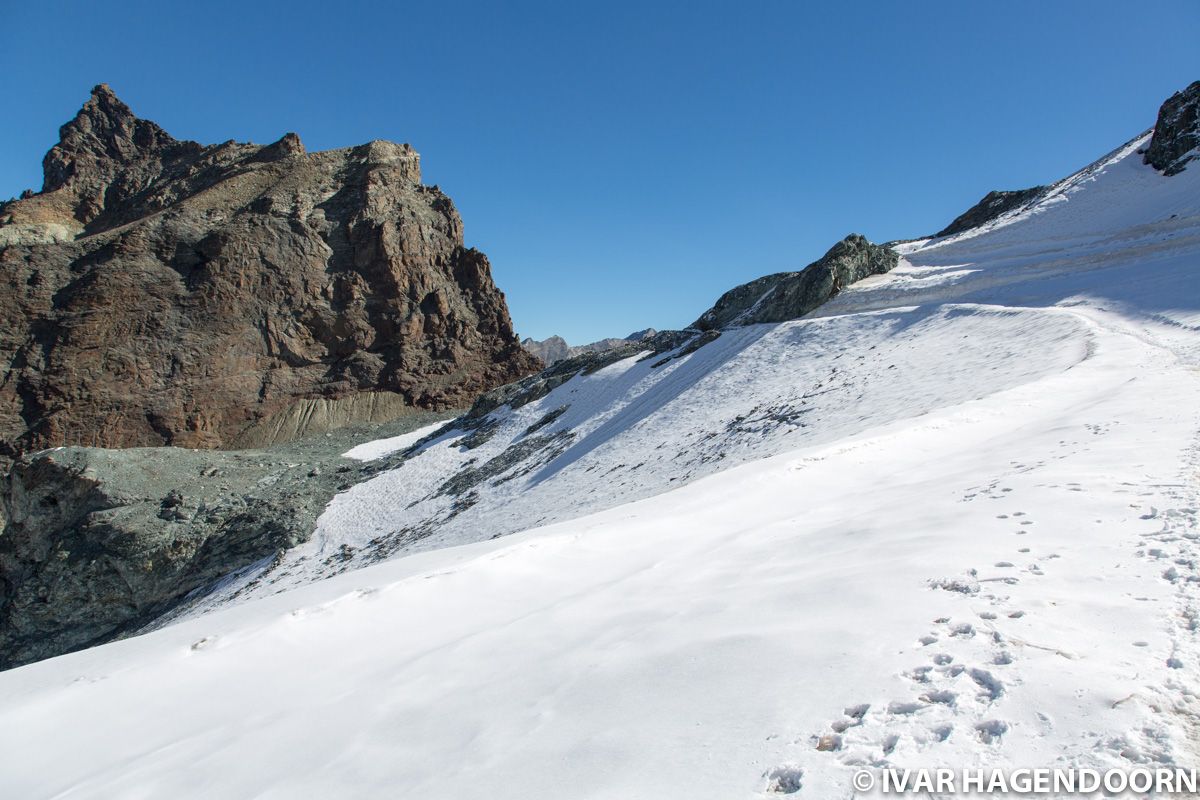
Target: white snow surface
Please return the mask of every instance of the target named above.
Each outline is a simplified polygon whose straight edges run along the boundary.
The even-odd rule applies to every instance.
[[[853,286],[809,319],[741,328],[662,366],[635,357],[575,378],[527,406],[496,411],[490,439],[468,450],[464,430],[445,430],[396,467],[337,496],[310,543],[194,604],[184,620],[155,632],[0,674],[0,796],[26,798],[652,798],[855,797],[849,781],[857,767],[1196,765],[1200,758],[1200,566],[1200,168],[1167,179],[1140,162],[1144,136],[1060,184],[1040,203],[958,236],[901,245],[901,267]],[[360,445],[346,455],[367,460],[397,454],[420,435]]]
[[[358,445],[343,454],[344,457],[362,461],[373,461],[406,449],[413,445],[426,436],[433,433],[443,427],[444,422],[437,422],[400,435],[366,442]]]

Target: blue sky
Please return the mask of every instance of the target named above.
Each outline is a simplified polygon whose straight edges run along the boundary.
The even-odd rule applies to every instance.
[[[1023,188],[1062,177],[1150,126],[1160,101],[1200,76],[1200,2],[1161,0],[1150,9],[1110,2],[909,3],[697,2],[286,2],[0,2],[0,71],[7,115],[0,132],[0,197],[41,186],[40,159],[96,82],[107,82],[136,111],[183,139],[269,142],[294,129],[312,151],[382,138],[410,142],[421,152],[426,182],[438,184],[454,199],[465,220],[467,243],[488,253],[520,334],[540,338],[557,333],[576,343],[647,327],[680,327],[692,320],[725,289],[762,274],[803,267],[852,230],[879,241],[934,232],[992,188]]]

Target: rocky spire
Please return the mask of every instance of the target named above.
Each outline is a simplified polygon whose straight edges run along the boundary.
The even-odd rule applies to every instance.
[[[92,88],[91,95],[75,117],[60,128],[60,140],[43,158],[44,193],[67,189],[76,195],[76,217],[85,224],[103,211],[107,202],[127,196],[141,187],[150,176],[158,174],[164,161],[182,151],[197,151],[201,148],[194,142],[179,142],[154,123],[137,117],[105,83]]]
[[[145,158],[149,151],[158,151],[176,144],[176,140],[154,123],[137,118],[105,83],[92,88],[91,96],[74,118],[60,128],[60,141],[48,152],[43,161],[44,175],[43,191],[52,191],[63,187],[75,176],[102,161],[107,160],[118,164],[134,162]]]

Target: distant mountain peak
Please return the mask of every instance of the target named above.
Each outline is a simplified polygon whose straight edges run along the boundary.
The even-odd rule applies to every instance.
[[[649,339],[659,332],[653,328],[648,328],[631,333],[625,338],[606,338],[583,345],[571,346],[562,336],[554,335],[540,341],[527,337],[521,343],[524,348],[544,361],[547,366],[571,358],[588,353],[604,352],[624,345]]]

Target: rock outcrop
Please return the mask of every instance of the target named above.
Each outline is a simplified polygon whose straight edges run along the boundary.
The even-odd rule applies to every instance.
[[[704,331],[749,324],[779,322],[796,319],[819,307],[852,283],[867,277],[888,272],[898,264],[898,256],[894,251],[884,246],[873,244],[860,234],[851,234],[831,248],[822,258],[799,271],[768,275],[734,288],[722,295],[712,307],[701,315],[691,327]]]
[[[462,221],[447,195],[421,183],[419,156],[410,146],[384,142],[309,154],[295,133],[267,146],[229,142],[210,146],[175,139],[154,123],[137,118],[106,86],[99,86],[45,157],[43,191],[0,207],[0,361],[8,366],[0,386],[0,461],[60,444],[116,447],[170,445],[197,448],[261,445],[347,423],[382,421],[415,410],[468,406],[478,393],[534,372],[541,364],[521,347],[484,254],[464,246]]]
[[[993,191],[984,196],[978,203],[956,218],[945,228],[934,235],[938,237],[951,236],[975,228],[1008,212],[1034,203],[1043,196],[1049,187],[1045,186],[1037,186],[1026,189],[1010,191]]]
[[[652,328],[648,328],[633,333],[623,338],[607,338],[583,345],[571,346],[560,336],[552,336],[540,341],[528,337],[522,340],[522,346],[549,366],[557,362],[592,352],[600,352],[623,346],[632,342],[639,342],[653,337],[659,332]]]
[[[1188,163],[1200,156],[1200,81],[1196,81],[1166,100],[1160,108],[1151,140],[1144,157],[1144,162],[1170,176],[1183,171]]]
[[[0,540],[0,670],[108,641],[139,630],[226,577],[309,539],[316,520],[335,493],[379,472],[387,461],[360,463],[339,456],[356,440],[395,435],[446,417],[444,413],[418,412],[379,428],[347,430],[266,449],[231,452],[162,447],[119,449],[64,447],[19,457],[0,483],[0,517],[7,517]]]

